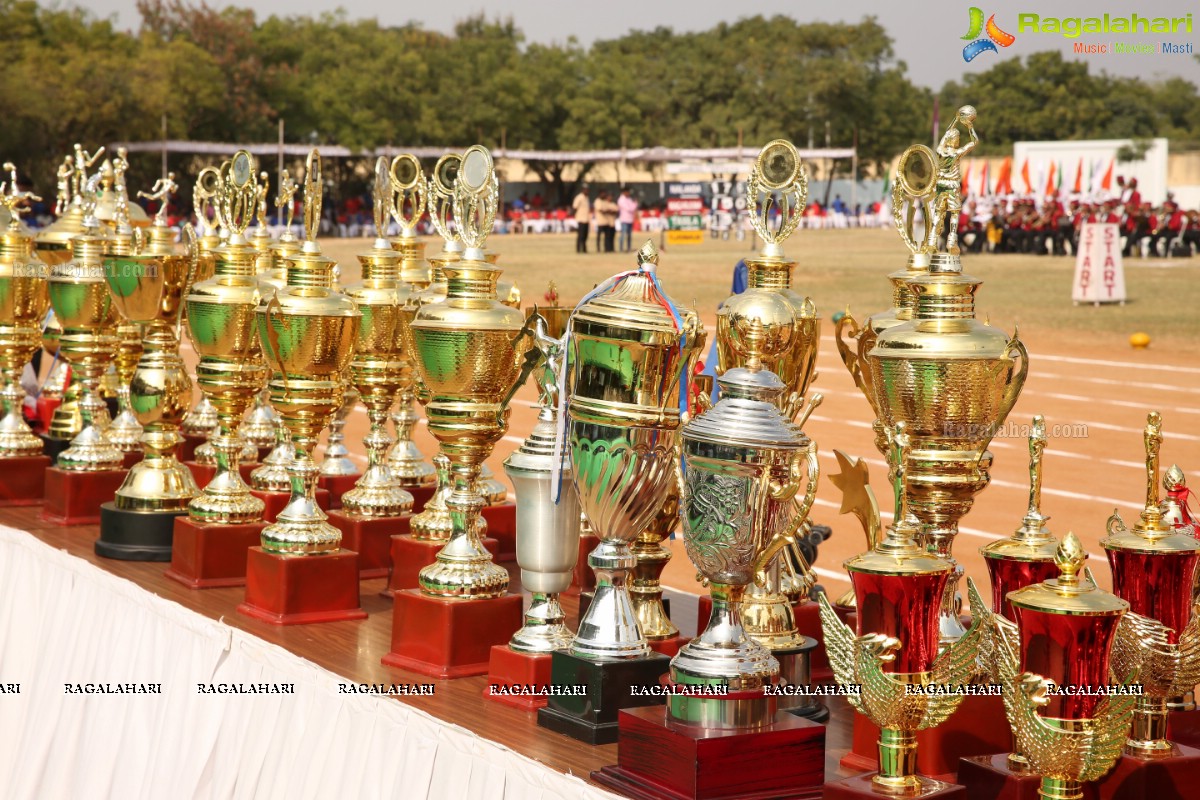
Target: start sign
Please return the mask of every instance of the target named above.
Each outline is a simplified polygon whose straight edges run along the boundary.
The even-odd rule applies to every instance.
[[[1081,227],[1072,292],[1072,298],[1075,303],[1124,303],[1126,299],[1119,228],[1117,224],[1107,223],[1086,223]]]

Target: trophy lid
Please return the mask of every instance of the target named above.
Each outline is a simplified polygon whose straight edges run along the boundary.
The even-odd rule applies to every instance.
[[[1030,460],[1030,489],[1028,509],[1021,525],[1012,536],[992,543],[979,550],[985,558],[1029,562],[1054,560],[1058,542],[1044,525],[1050,518],[1041,513],[1040,505],[1042,482],[1042,456],[1047,441],[1044,417],[1038,415],[1033,418],[1029,440]]]
[[[676,345],[684,331],[684,326],[666,302],[655,277],[659,254],[653,243],[648,240],[637,253],[638,269],[618,277],[608,291],[596,291],[578,307],[572,317],[573,332],[586,334],[594,330],[609,339],[638,341],[647,344]],[[686,319],[698,324],[694,311],[685,312]]]
[[[1056,550],[1055,561],[1060,571],[1059,577],[1021,588],[1008,594],[1007,598],[1014,608],[1053,614],[1096,616],[1111,616],[1124,614],[1129,608],[1129,604],[1112,593],[1099,589],[1087,573],[1080,574],[1087,557],[1078,538],[1069,531]]]

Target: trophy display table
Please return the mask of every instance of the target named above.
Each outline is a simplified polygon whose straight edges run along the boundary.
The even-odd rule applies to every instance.
[[[110,501],[122,484],[127,473],[125,469],[104,470],[87,472],[63,470],[57,467],[48,467],[45,471],[44,499],[42,519],[47,522],[65,525],[73,525],[99,523],[101,513],[101,504]]]
[[[526,711],[534,711],[546,705],[547,695],[538,691],[551,683],[551,653],[531,653],[514,651],[506,643],[491,647],[487,676],[488,681],[483,690],[483,698]]]
[[[278,515],[287,504],[291,497],[290,492],[276,492],[251,489],[250,493],[264,502],[263,521],[269,523],[275,522]],[[319,507],[324,511],[329,512],[331,500],[328,490],[317,488],[315,492],[315,499]]]
[[[670,658],[653,652],[646,658],[598,660],[586,659],[565,651],[556,651],[551,656],[551,683],[556,686],[583,687],[583,694],[549,696],[547,705],[538,711],[538,725],[593,745],[615,743],[618,738],[618,712],[622,709],[661,704],[663,698],[653,690],[635,695],[632,687],[645,687],[657,690],[670,665]]]
[[[254,546],[247,551],[245,601],[237,606],[238,612],[272,624],[287,625],[362,619],[368,615],[360,608],[357,554],[344,549],[333,553],[314,555],[287,555],[265,551],[261,546]]]
[[[441,679],[487,674],[492,646],[506,643],[522,624],[522,597],[518,594],[506,594],[500,597],[483,599],[449,598],[428,596],[415,589],[407,589],[394,594],[393,619],[390,650],[382,659],[382,664]]]
[[[417,539],[408,533],[409,516],[401,518],[400,525],[390,538],[390,566],[388,574],[388,584],[383,594],[388,597],[393,597],[400,591],[419,588],[418,578],[420,570],[434,562],[437,554],[448,540]],[[480,540],[482,544],[492,555],[494,561],[499,562],[499,542],[491,536],[481,536]]]
[[[166,577],[194,589],[241,586],[246,584],[248,550],[260,544],[261,532],[266,523],[224,524],[198,522],[185,515],[175,518],[171,565],[165,572]]]
[[[318,478],[317,487],[329,491],[330,497],[329,509],[338,509],[342,508],[341,499],[342,495],[354,488],[361,475],[356,473],[349,475],[338,475],[334,476],[322,475]]]
[[[704,727],[671,719],[666,706],[647,706],[619,711],[618,763],[592,773],[593,780],[637,800],[759,800],[821,798],[824,778],[825,726],[776,711],[768,724],[748,729]],[[729,694],[728,700],[744,694],[762,695],[759,691]]]
[[[52,461],[48,455],[35,455],[4,458],[0,459],[0,507],[36,505],[42,503],[44,494],[46,471],[51,465]]]
[[[197,463],[193,460],[187,460],[182,462],[192,473],[198,487],[202,488],[208,485],[216,473],[216,466]],[[250,485],[250,474],[262,464],[256,462],[252,463],[239,463],[239,472],[244,482]]]

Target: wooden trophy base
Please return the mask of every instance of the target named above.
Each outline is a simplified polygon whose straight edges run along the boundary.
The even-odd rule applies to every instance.
[[[488,673],[490,652],[494,645],[505,644],[522,625],[522,598],[516,593],[488,599],[467,599],[432,597],[415,590],[405,590],[394,595],[391,651],[381,659],[383,664],[442,679],[482,675]]]
[[[139,448],[134,450],[123,452],[121,469],[128,470],[143,459],[143,451]]]
[[[167,577],[194,589],[242,586],[246,584],[247,555],[250,548],[259,545],[265,523],[223,524],[198,522],[184,515],[176,519],[174,527],[174,541],[170,567],[164,572]]]
[[[655,705],[661,705],[662,697],[656,693],[632,695],[631,686],[659,688],[661,677],[668,671],[670,659],[658,653],[643,658],[597,661],[582,658],[566,651],[556,651],[551,656],[551,683],[556,686],[583,687],[583,693],[575,695],[554,695],[548,698],[547,706],[538,710],[538,725],[590,744],[611,744],[618,740],[618,713],[621,709]]]
[[[1011,735],[1004,709],[1002,697],[970,695],[965,697],[957,710],[946,722],[935,728],[917,732],[917,772],[941,780],[954,780],[961,759],[1008,752],[1012,745]],[[878,770],[878,729],[861,713],[854,717],[852,750],[839,761],[842,767],[855,770]]]
[[[282,625],[303,624],[361,619],[368,615],[360,608],[356,553],[345,550],[319,555],[289,555],[267,552],[259,546],[249,548],[247,557],[245,601],[237,606],[238,612],[269,623]]]
[[[446,543],[446,540],[434,540],[418,539],[406,533],[391,536],[390,551],[391,566],[388,587],[380,594],[391,599],[400,591],[419,588],[419,571],[434,562],[437,554]],[[498,542],[490,536],[486,536],[481,539],[483,545],[497,562]],[[409,518],[404,517],[402,529],[407,532]]]
[[[588,555],[599,545],[599,538],[593,534],[581,534],[579,541],[577,560],[573,569],[571,586],[563,593],[567,595],[578,595],[584,592],[594,591],[596,584],[595,574],[587,562]],[[700,617],[706,620],[708,617]]]
[[[321,475],[318,479],[317,488],[327,490],[330,495],[330,509],[338,509],[342,508],[341,499],[342,495],[354,488],[362,474],[330,476]]]
[[[935,798],[939,800],[976,800],[976,795],[967,793],[963,786],[930,779],[923,779],[924,783],[920,790],[902,794],[890,794],[880,789],[876,789],[872,781],[873,773],[853,777],[825,784],[821,797],[825,800],[861,800],[865,798],[900,797],[910,800],[917,798]]]
[[[392,538],[397,533],[408,530],[408,516],[390,517],[367,517],[350,514],[336,508],[328,511],[328,521],[342,532],[342,546],[358,554],[360,579],[370,579],[387,577],[390,570]]]
[[[619,715],[618,763],[590,774],[593,780],[636,800],[769,800],[777,798],[813,799],[821,797],[824,774],[825,727],[778,711],[771,723],[751,729],[711,729],[670,720],[665,705],[622,710]]]
[[[51,465],[52,459],[45,455],[0,458],[0,507],[27,506],[43,503],[46,471]]]
[[[1169,740],[1175,743],[1195,748],[1200,748],[1200,709],[1191,711],[1173,711],[1169,712],[1168,731]]]
[[[516,509],[514,501],[507,501],[501,504],[485,507],[480,512],[487,524],[487,535],[498,542],[498,550],[493,550],[493,557],[496,563],[515,562],[516,558]]]
[[[656,652],[669,657],[674,657],[684,645],[692,639],[681,634],[677,634],[674,636],[666,639],[652,640],[648,640],[649,647]]]
[[[546,695],[538,693],[539,688],[549,685],[551,681],[551,653],[527,653],[515,651],[505,644],[491,647],[487,676],[488,682],[483,691],[484,698],[525,711],[534,711],[546,705],[547,701]]]
[[[181,463],[194,461],[196,449],[202,445],[207,441],[207,436],[187,434],[182,434],[183,440],[180,446],[181,450],[178,459]]]
[[[291,496],[290,492],[283,492],[263,491],[251,489],[250,494],[264,501],[264,510],[262,518],[264,522],[271,523],[275,522],[278,515],[289,501]],[[318,505],[323,511],[328,512],[330,508],[330,496],[328,490],[318,488],[315,492],[315,499]]]
[[[1041,776],[1027,772],[1014,772],[1008,762],[1008,752],[990,755],[965,758],[960,761],[957,782],[965,788],[970,800],[1039,800]]]
[[[186,515],[187,511],[169,512],[153,512],[118,509],[113,501],[101,504],[99,539],[94,544],[94,552],[101,557],[119,560],[167,562],[172,558],[174,524],[178,518]]]
[[[122,469],[107,470],[88,472],[63,470],[57,467],[50,467],[45,470],[45,486],[44,503],[41,517],[43,521],[61,525],[95,524],[100,521],[101,504],[113,500],[127,473]]]
[[[1127,748],[1107,775],[1085,789],[1086,800],[1189,800],[1200,796],[1200,750],[1185,746],[1176,745],[1169,753],[1156,757],[1146,757],[1133,753]]]
[[[191,472],[198,487],[202,489],[207,486],[215,475],[217,470],[216,466],[200,464],[192,460],[182,462]],[[239,472],[244,482],[250,486],[250,474],[262,464],[255,462],[253,463],[239,463]]]

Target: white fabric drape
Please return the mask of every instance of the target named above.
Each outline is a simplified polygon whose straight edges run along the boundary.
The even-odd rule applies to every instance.
[[[20,683],[20,694],[0,693],[0,795],[8,800],[28,798],[177,798],[291,800],[330,798],[478,798],[482,800],[597,800],[615,796],[390,698],[339,693],[340,677],[281,648],[186,609],[17,530],[0,526],[0,684]],[[160,682],[162,694],[67,694],[64,683]],[[294,683],[295,694],[199,694],[197,683]]]

